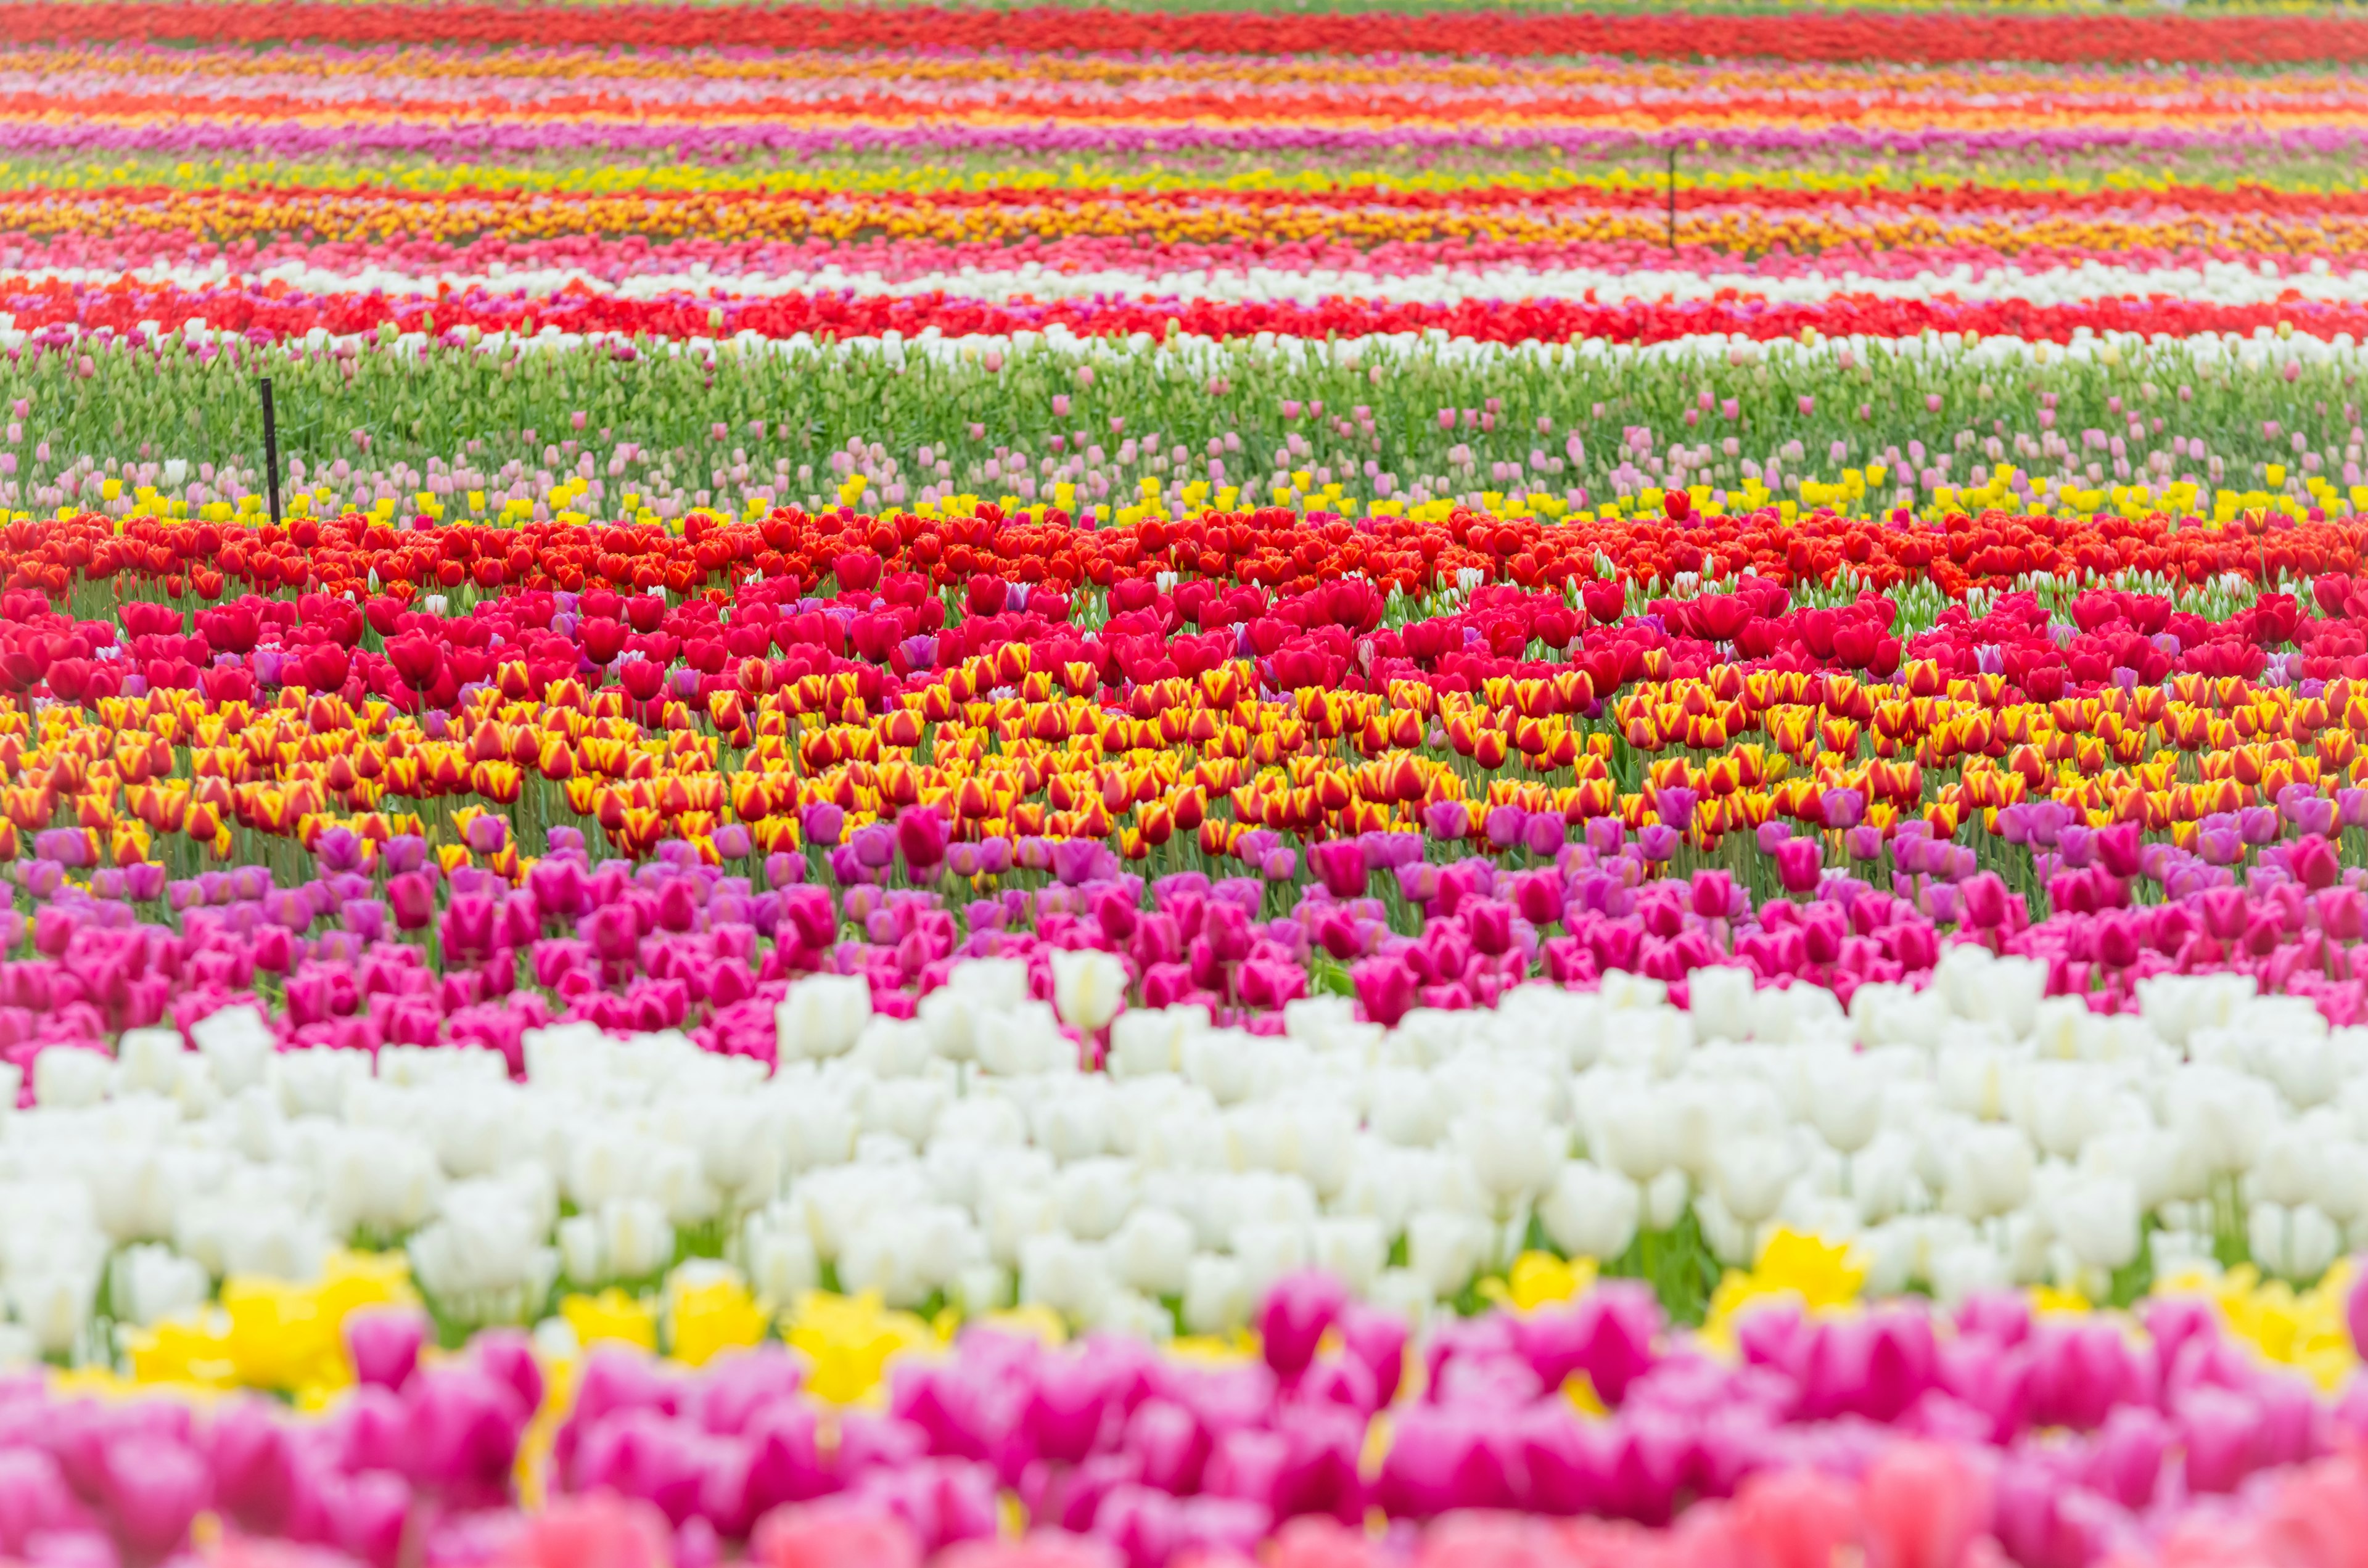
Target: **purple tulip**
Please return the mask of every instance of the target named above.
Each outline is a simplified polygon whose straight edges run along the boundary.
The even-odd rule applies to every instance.
[[[845,812],[830,801],[807,803],[801,812],[801,828],[804,843],[819,847],[836,846],[840,843],[845,830]]]
[[[717,827],[710,837],[718,857],[725,860],[744,859],[753,852],[754,845],[748,828],[742,824],[733,823]]]
[[[859,828],[850,838],[848,845],[856,863],[868,870],[883,869],[894,862],[896,852],[896,836],[894,828],[887,824],[874,822]]]
[[[1093,841],[1074,838],[1055,841],[1049,847],[1050,867],[1058,881],[1064,886],[1074,887],[1090,879],[1096,870],[1100,845]]]
[[[1471,830],[1471,812],[1463,801],[1450,799],[1434,801],[1424,808],[1423,816],[1425,829],[1433,839],[1455,842],[1469,837]]]
[[[1564,846],[1566,840],[1566,826],[1563,818],[1554,812],[1536,812],[1529,814],[1522,829],[1522,845],[1531,855],[1543,858],[1552,856]]]
[[[2213,866],[2227,866],[2242,858],[2245,843],[2232,821],[2214,822],[2208,818],[2199,831],[2195,842],[2195,853],[2206,863]]]
[[[381,857],[382,866],[390,876],[400,876],[418,871],[427,864],[428,847],[424,838],[416,835],[404,834],[393,836],[381,846]]]

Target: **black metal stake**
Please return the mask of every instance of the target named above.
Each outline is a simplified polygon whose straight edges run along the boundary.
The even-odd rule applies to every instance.
[[[1676,199],[1675,184],[1678,154],[1677,147],[1673,144],[1667,149],[1668,161],[1667,189],[1667,248],[1673,256],[1676,251],[1675,233]]]
[[[271,522],[276,528],[281,523],[281,506],[279,492],[279,463],[277,440],[276,415],[272,381],[268,376],[259,380],[268,499]]]

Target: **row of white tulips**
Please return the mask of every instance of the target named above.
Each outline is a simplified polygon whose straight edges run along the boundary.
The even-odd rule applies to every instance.
[[[128,1034],[117,1056],[54,1048],[37,1059],[33,1106],[0,1121],[0,1277],[19,1353],[105,1355],[95,1311],[137,1324],[196,1308],[225,1273],[307,1278],[337,1244],[406,1244],[418,1284],[461,1322],[531,1319],[560,1289],[653,1282],[693,1243],[723,1247],[775,1301],[821,1284],[879,1291],[893,1304],[1044,1302],[1083,1324],[1209,1332],[1238,1325],[1269,1280],[1313,1263],[1411,1312],[1453,1298],[1531,1243],[1609,1260],[1688,1213],[1721,1261],[1744,1266],[1779,1224],[1857,1244],[1878,1292],[1921,1283],[1947,1301],[1986,1286],[2050,1281],[2099,1296],[2149,1241],[2157,1272],[2209,1264],[2216,1225],[2277,1275],[2316,1277],[2368,1221],[2368,1030],[2329,1030],[2306,1003],[2260,996],[2238,976],[2152,980],[2139,1015],[2099,1017],[2074,998],[2044,999],[2035,966],[1955,948],[1926,990],[1866,986],[1848,1014],[1818,987],[1755,991],[1746,971],[1700,971],[1684,1012],[1656,983],[1619,977],[1600,994],[1525,986],[1493,1012],[1416,1012],[1392,1031],[1358,1021],[1341,998],[1294,1003],[1281,1038],[1214,1028],[1197,1008],[1118,1013],[1109,958],[1064,954],[1056,1006],[1027,999],[1023,972],[1004,960],[969,963],[908,1022],[873,1016],[860,980],[807,978],[779,1007],[780,1066],[703,1053],[677,1034],[620,1040],[575,1025],[529,1035],[523,1084],[480,1049],[282,1052],[253,1010],[233,1007],[199,1026],[193,1051],[166,1030]],[[1085,1072],[1064,1023],[1110,1029],[1107,1072]]]

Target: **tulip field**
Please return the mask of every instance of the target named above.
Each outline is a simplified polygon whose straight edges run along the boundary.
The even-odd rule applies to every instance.
[[[0,1564],[198,1568],[2346,1568],[2368,1551],[2368,17],[2306,5],[1477,9],[1421,0],[1029,6],[81,0],[0,6]]]

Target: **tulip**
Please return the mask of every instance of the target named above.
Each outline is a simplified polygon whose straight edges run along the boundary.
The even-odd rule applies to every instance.
[[[801,824],[803,837],[806,843],[824,847],[833,846],[840,843],[844,830],[844,813],[837,805],[827,801],[819,801],[806,806],[802,812]]]
[[[1777,845],[1774,851],[1780,882],[1788,892],[1799,894],[1815,891],[1822,878],[1821,857],[1818,847],[1813,841],[1805,839],[1791,839]]]
[[[400,1392],[414,1371],[429,1326],[422,1314],[404,1309],[370,1309],[350,1314],[344,1322],[344,1336],[359,1381]]]
[[[1360,962],[1352,968],[1351,978],[1359,1003],[1367,1017],[1385,1027],[1395,1027],[1414,1004],[1417,981],[1413,972],[1400,960],[1376,958]]]
[[[1054,978],[1055,1006],[1064,1020],[1091,1035],[1108,1026],[1122,1006],[1128,980],[1124,968],[1113,955],[1093,949],[1072,951],[1055,949],[1050,954]]]
[[[1311,846],[1307,852],[1308,865],[1333,897],[1346,899],[1361,895],[1367,888],[1368,871],[1363,849],[1356,843],[1336,840]]]

